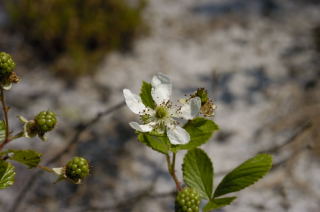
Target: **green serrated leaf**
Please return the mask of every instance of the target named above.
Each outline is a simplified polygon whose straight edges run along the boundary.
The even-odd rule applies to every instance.
[[[156,105],[152,97],[151,92],[152,87],[151,84],[144,81],[143,81],[141,89],[140,94],[141,99],[144,105],[153,109],[157,106]]]
[[[29,167],[29,168],[33,168],[37,166],[39,164],[41,156],[41,154],[35,151],[31,150],[7,150],[7,152],[9,155],[9,159],[12,160],[16,161]]]
[[[226,175],[216,189],[213,197],[223,196],[222,195],[238,191],[253,184],[265,175],[270,169],[272,165],[272,159],[271,155],[265,154],[258,154],[258,155],[246,161]]]
[[[185,150],[189,150],[197,147],[207,142],[211,137],[214,131],[218,130],[219,128],[217,124],[216,124],[211,120],[200,117],[198,117],[188,122],[184,127],[184,129],[188,132],[190,136],[190,139],[189,143],[183,145],[179,145],[172,147],[172,151]]]
[[[0,189],[3,189],[8,187],[12,185],[13,185],[14,181],[15,174],[14,167],[12,164],[7,162],[3,160],[0,160]]]
[[[219,198],[210,200],[204,207],[203,210],[204,212],[208,212],[213,210],[216,209],[223,207],[230,204],[237,198],[235,197],[227,197],[225,198]]]
[[[155,150],[159,152],[164,154],[168,154],[169,152],[170,147],[168,138],[166,137],[168,136],[161,136],[151,135],[147,133],[140,133],[142,132],[138,133],[138,140],[143,143]]]
[[[183,178],[185,183],[189,186],[197,190],[202,198],[211,199],[213,187],[213,177],[214,173],[212,164],[210,159],[204,151],[200,149],[194,149],[188,151],[184,158],[182,167],[183,173]]]
[[[5,133],[6,135],[5,130],[6,126],[4,121],[2,119],[0,122],[0,142],[3,142],[5,139]]]

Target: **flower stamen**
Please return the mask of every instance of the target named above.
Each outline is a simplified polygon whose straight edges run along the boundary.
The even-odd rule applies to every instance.
[[[168,116],[167,108],[162,106],[160,106],[156,108],[155,113],[156,118],[161,119],[162,119]]]

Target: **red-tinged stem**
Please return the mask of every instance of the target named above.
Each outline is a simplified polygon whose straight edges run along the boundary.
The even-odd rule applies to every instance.
[[[177,190],[179,191],[181,190],[181,186],[179,181],[176,175],[175,170],[175,165],[176,153],[173,153],[172,162],[170,161],[170,157],[168,153],[166,156],[167,163],[168,169],[168,170],[176,185]]]
[[[9,132],[10,132],[9,128],[9,124],[8,113],[9,109],[6,104],[4,95],[4,91],[1,87],[0,92],[0,99],[2,107],[4,119],[5,125],[5,137],[4,141],[0,144],[0,150],[8,143],[13,139],[9,139]]]

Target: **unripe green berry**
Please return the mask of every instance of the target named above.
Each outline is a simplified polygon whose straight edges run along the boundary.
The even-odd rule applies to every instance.
[[[43,134],[47,132],[52,130],[55,126],[57,121],[55,113],[48,111],[42,111],[35,117],[35,121],[37,129],[40,134]]]
[[[89,166],[88,162],[85,158],[79,157],[75,157],[70,161],[68,162],[65,168],[65,175],[70,179],[77,182],[77,181],[81,180],[87,176],[89,175]]]
[[[15,67],[15,63],[12,58],[9,54],[4,52],[0,52],[0,74],[3,75],[7,74],[12,72]]]
[[[188,187],[185,188],[179,192],[176,198],[175,207],[175,211],[178,212],[199,212],[200,198],[200,197],[197,191],[192,188]]]

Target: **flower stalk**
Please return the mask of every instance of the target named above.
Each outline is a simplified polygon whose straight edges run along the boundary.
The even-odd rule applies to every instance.
[[[42,170],[50,173],[54,173],[53,169],[50,168],[45,166],[39,165],[36,167]]]
[[[180,191],[181,190],[181,186],[179,181],[176,175],[175,170],[176,154],[177,153],[173,153],[172,158],[172,162],[170,159],[170,155],[168,154],[166,154],[166,157],[167,165],[169,173],[174,181],[175,182],[177,191]]]

